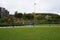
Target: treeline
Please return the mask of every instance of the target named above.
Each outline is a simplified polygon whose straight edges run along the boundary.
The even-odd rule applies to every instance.
[[[0,26],[18,26],[27,25],[31,25],[44,24],[60,24],[60,16],[56,14],[48,13],[33,13],[35,12],[31,13],[20,13],[16,11],[17,12],[13,13],[15,14],[10,17],[8,17],[0,18]]]

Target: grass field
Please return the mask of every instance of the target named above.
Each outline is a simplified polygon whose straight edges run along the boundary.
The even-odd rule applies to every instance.
[[[33,27],[60,27],[60,24],[41,24],[40,25],[36,25]]]
[[[15,28],[0,28],[0,40],[60,40],[60,27],[38,27],[34,26],[36,27],[27,27]],[[40,26],[39,24],[38,26]],[[42,26],[42,25],[41,24],[41,26]],[[54,25],[53,24],[53,26],[54,26]]]

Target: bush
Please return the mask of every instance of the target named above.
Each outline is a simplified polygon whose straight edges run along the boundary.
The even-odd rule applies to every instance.
[[[21,26],[25,25],[21,22],[15,22],[17,23],[10,22],[12,23],[0,23],[1,28],[2,27],[7,26],[5,27],[10,26]]]

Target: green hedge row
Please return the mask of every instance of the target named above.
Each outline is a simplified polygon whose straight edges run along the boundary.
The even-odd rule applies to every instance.
[[[10,26],[21,26],[25,24],[22,23],[0,23],[0,27],[2,27],[7,26],[5,27]]]

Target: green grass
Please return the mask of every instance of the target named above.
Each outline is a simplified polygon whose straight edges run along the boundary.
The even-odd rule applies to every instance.
[[[34,27],[60,27],[60,24],[41,24],[39,25],[34,25]]]
[[[0,28],[0,40],[60,40],[60,27],[25,27],[23,28]]]

